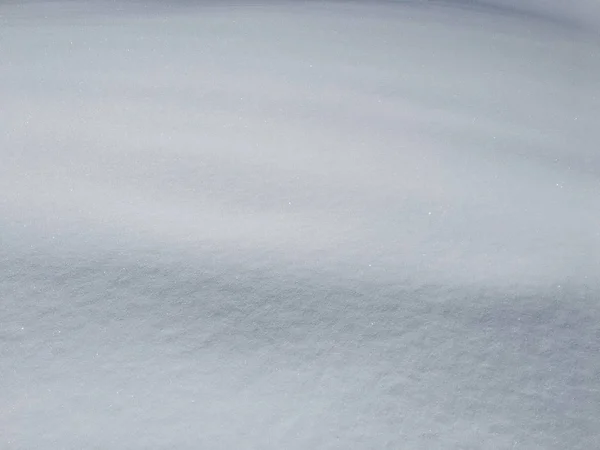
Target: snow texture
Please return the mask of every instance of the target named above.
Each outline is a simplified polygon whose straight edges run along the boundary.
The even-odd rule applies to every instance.
[[[591,450],[600,442],[600,48],[595,2],[481,1],[134,2],[3,2],[0,6],[0,449],[490,449]]]

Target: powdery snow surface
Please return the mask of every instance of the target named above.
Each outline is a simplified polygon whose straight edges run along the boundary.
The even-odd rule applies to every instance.
[[[489,7],[489,2],[411,2],[97,3],[12,1],[0,7],[0,449],[595,449],[600,438],[600,39],[580,13],[561,21],[564,6],[545,15]]]

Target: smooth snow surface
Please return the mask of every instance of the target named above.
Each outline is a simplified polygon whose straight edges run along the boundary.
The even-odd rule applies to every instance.
[[[0,7],[0,449],[488,449],[593,450],[600,441],[600,42],[591,1],[566,13],[565,3],[542,12],[539,0],[526,12],[513,1],[491,7],[492,1],[285,2],[4,2]]]

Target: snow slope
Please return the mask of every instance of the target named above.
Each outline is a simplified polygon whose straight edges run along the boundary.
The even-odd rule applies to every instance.
[[[19,2],[0,6],[0,383],[0,447],[9,449],[62,448],[219,448],[590,449],[600,440],[600,285],[600,156],[597,149],[600,106],[600,45],[592,29],[452,4],[325,2],[154,4]]]

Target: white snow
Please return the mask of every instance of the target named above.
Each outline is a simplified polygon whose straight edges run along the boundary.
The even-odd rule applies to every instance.
[[[591,449],[600,439],[600,153],[600,42],[591,25],[593,3],[581,3],[567,14],[562,7],[547,10],[565,22],[515,11],[511,15],[465,2],[320,2],[186,3],[136,3],[12,2],[0,8],[0,448],[179,448]]]

